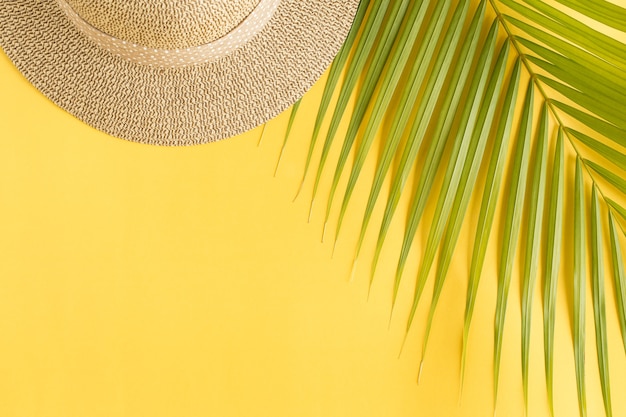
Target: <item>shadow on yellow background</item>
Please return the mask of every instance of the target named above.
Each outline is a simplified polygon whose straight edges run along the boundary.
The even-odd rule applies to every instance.
[[[422,302],[402,355],[398,360],[416,267],[415,258],[407,269],[396,314],[388,330],[392,273],[402,232],[404,212],[397,214],[370,297],[367,302],[368,260],[359,265],[353,282],[348,283],[360,216],[375,161],[369,161],[333,258],[331,238],[320,244],[326,192],[322,192],[310,223],[306,223],[312,184],[307,182],[300,197],[292,203],[301,176],[316,105],[322,92],[320,83],[306,96],[276,177],[272,177],[289,115],[283,115],[268,124],[261,147],[257,147],[261,128],[223,142],[187,148],[159,148],[127,142],[99,133],[54,106],[21,77],[3,54],[0,58],[0,393],[0,417],[124,417],[267,416],[278,417],[489,416],[493,414],[492,360],[493,314],[495,303],[495,254],[487,262],[472,328],[464,393],[459,402],[459,373],[462,323],[468,251],[460,250],[441,300],[419,386],[416,379],[429,295]],[[519,332],[519,292],[514,283],[509,302],[497,415],[523,415]],[[557,315],[555,407],[559,416],[578,415],[567,307],[561,303]],[[544,377],[540,299],[537,295],[534,315],[529,416],[548,416]],[[617,337],[610,338],[614,415],[626,414],[626,362]],[[594,343],[588,340],[588,401],[590,417],[603,414]],[[370,233],[362,259],[371,259],[374,235]],[[609,333],[618,335],[615,313],[609,311]],[[416,245],[423,245],[426,232],[420,233]],[[460,246],[471,242],[466,231]],[[321,182],[326,191],[330,177]]]

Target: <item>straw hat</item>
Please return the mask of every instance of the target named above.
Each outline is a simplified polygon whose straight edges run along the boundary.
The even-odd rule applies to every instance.
[[[138,142],[162,145],[188,145],[209,142],[236,135],[262,124],[290,106],[310,88],[331,62],[347,35],[360,0],[0,0],[0,46],[29,81],[56,104],[90,125],[111,135]]]

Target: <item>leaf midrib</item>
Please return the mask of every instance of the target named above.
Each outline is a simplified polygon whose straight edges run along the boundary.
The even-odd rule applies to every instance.
[[[489,0],[489,3],[492,7],[497,17],[505,31],[515,51],[520,58],[523,64],[537,88],[539,92],[557,123],[563,130],[568,141],[575,153],[580,158],[585,171],[598,191],[602,199],[610,211],[614,212],[613,207],[607,202],[607,198],[604,194],[600,186],[595,179],[591,169],[587,164],[582,154],[578,149],[569,132],[553,105],[552,100],[545,91],[537,76],[527,59],[526,54],[522,53],[517,40],[510,29],[507,22],[496,3],[496,0]],[[623,232],[626,236],[626,231],[622,226],[621,222],[617,222]]]

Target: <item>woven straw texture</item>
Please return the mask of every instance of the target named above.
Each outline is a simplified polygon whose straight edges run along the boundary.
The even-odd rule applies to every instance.
[[[215,62],[178,68],[160,68],[137,64],[116,56],[94,44],[70,22],[54,0],[0,0],[0,46],[29,81],[56,104],[90,125],[111,135],[138,142],[159,145],[193,145],[224,139],[242,133],[271,119],[290,106],[310,88],[326,69],[343,43],[352,22],[359,0],[283,0],[266,26],[247,44]]]

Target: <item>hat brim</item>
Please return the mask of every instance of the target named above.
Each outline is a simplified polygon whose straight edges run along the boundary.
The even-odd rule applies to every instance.
[[[360,0],[282,0],[270,21],[251,41],[228,56],[207,64],[178,68],[157,68],[133,63],[107,52],[90,41],[70,22],[54,0],[1,0],[0,5],[0,45],[15,65],[32,84],[56,104],[88,124],[113,136],[137,142],[159,145],[190,145],[216,141],[242,133],[270,120],[293,104],[319,79],[344,42],[355,15]]]

